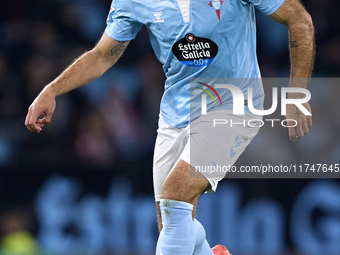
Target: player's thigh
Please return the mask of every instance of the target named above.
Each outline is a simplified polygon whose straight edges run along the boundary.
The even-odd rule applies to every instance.
[[[178,161],[165,180],[162,189],[162,199],[168,199],[187,202],[193,204],[197,201],[198,197],[206,191],[210,187],[210,183],[208,181],[204,176],[199,173],[195,173],[193,168],[188,163],[181,159]]]
[[[187,138],[186,134],[183,129],[179,129],[173,128],[160,119],[159,124],[158,133],[156,141],[154,153],[153,168],[153,177],[155,198],[156,202],[161,200],[161,192],[164,181],[179,158],[187,142]]]

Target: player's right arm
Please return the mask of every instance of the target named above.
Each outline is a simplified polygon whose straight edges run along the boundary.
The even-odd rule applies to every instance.
[[[271,15],[271,18],[278,22],[287,26],[289,30],[289,45],[291,60],[291,76],[290,87],[301,88],[306,89],[314,67],[315,51],[315,33],[312,19],[299,0],[285,0],[279,9]],[[292,141],[296,141],[296,138],[300,139],[309,132],[309,129],[312,125],[312,115],[306,115],[298,108],[292,104],[288,104],[286,110],[286,119],[290,119],[287,124],[291,126],[288,128],[289,136]],[[289,93],[288,97],[291,99],[305,98],[305,95],[301,93]],[[308,102],[303,104],[306,109],[311,113],[311,108]],[[294,119],[297,126],[293,128],[294,124]]]
[[[55,108],[55,97],[66,93],[72,90],[82,86],[98,78],[117,62],[123,53],[130,41],[116,41],[104,33],[102,37],[96,46],[92,50],[85,53],[76,60],[54,80],[43,89],[30,106],[26,117],[25,124],[31,132],[38,133],[41,131],[44,124],[50,122]]]

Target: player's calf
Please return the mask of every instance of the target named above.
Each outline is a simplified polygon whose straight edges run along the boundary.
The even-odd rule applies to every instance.
[[[195,227],[192,215],[193,211],[193,205],[196,204],[198,198],[209,186],[207,179],[195,179],[190,177],[190,165],[182,160],[179,160],[164,182],[162,192],[162,197],[160,203],[161,215],[163,226],[157,245],[157,250],[156,254],[173,255],[190,255],[194,252],[196,241],[196,236]]]

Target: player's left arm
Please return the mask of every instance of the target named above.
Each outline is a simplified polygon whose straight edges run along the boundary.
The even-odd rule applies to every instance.
[[[291,61],[291,76],[290,87],[294,87],[307,88],[310,77],[311,77],[314,65],[315,51],[315,33],[312,18],[299,1],[300,0],[286,0],[277,11],[270,16],[274,20],[287,26],[289,30],[289,45]],[[310,115],[307,116],[300,111],[295,105],[288,105],[287,107],[286,118],[296,120],[298,124],[295,129],[294,127],[289,128],[289,136],[292,141],[296,141],[296,138],[301,138],[309,132],[309,128],[312,124],[312,119]],[[289,93],[288,97],[292,99],[303,98],[306,96],[300,93]],[[309,103],[303,104],[310,113],[311,109]],[[289,126],[296,124],[293,122],[288,122]]]

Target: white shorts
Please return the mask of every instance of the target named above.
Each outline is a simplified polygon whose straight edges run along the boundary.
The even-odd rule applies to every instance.
[[[159,125],[154,154],[153,173],[155,200],[160,202],[161,196],[161,191],[164,181],[179,158],[188,163],[196,169],[201,169],[199,172],[210,182],[211,188],[208,192],[215,192],[219,181],[225,177],[226,172],[217,172],[203,171],[209,166],[232,166],[258,132],[260,127],[251,127],[247,125],[249,120],[261,119],[261,117],[250,114],[239,116],[233,115],[232,111],[226,110],[208,112],[208,115],[203,115],[184,128],[174,128],[165,123],[162,119],[159,119]],[[252,120],[252,126],[256,125]]]

